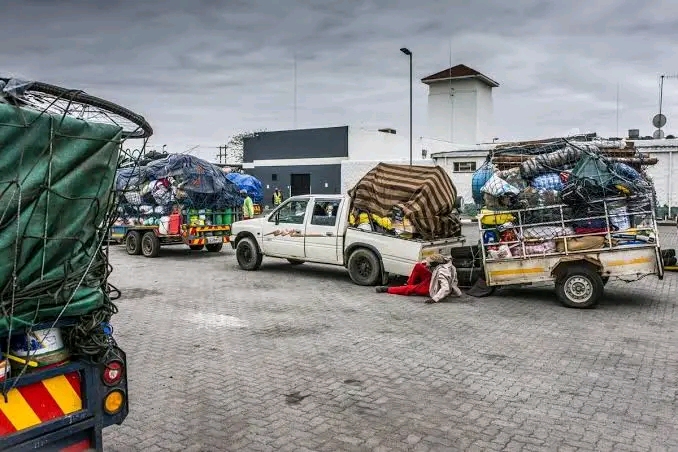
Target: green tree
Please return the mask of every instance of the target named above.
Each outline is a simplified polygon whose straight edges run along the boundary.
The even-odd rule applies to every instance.
[[[226,154],[226,163],[235,164],[239,164],[243,163],[243,159],[244,143],[245,139],[256,136],[257,134],[266,131],[263,129],[259,129],[253,131],[236,133],[230,137],[226,145],[225,156]]]

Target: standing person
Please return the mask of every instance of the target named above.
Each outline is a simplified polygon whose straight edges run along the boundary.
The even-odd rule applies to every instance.
[[[248,219],[252,219],[254,216],[254,209],[253,202],[249,195],[248,195],[246,190],[241,190],[240,193],[243,197],[243,219],[247,220]]]
[[[377,293],[385,293],[410,296],[409,295],[429,296],[425,303],[436,303],[452,294],[457,297],[461,297],[462,293],[458,286],[458,282],[456,270],[452,264],[451,259],[439,254],[435,254],[428,257],[423,261],[416,264],[415,265],[406,284],[402,286],[389,287],[381,286],[376,288]]]
[[[283,196],[281,191],[280,191],[278,187],[276,187],[273,194],[272,199],[273,206],[276,207],[281,204],[283,200]]]

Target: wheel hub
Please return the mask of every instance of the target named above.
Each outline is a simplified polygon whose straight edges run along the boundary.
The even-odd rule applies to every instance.
[[[368,260],[366,259],[360,259],[358,262],[358,271],[361,276],[366,277],[370,275],[371,271],[371,266]]]
[[[593,295],[593,284],[586,278],[582,276],[573,276],[566,281],[565,288],[565,292],[569,299],[577,303],[585,302]]]

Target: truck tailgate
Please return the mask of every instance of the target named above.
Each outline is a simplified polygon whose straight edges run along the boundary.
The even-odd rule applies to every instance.
[[[420,261],[433,254],[441,254],[446,256],[450,256],[450,250],[453,248],[464,246],[465,242],[465,238],[462,236],[458,237],[453,237],[424,243],[421,248]]]

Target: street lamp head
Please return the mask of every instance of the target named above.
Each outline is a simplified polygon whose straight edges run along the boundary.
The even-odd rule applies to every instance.
[[[412,53],[408,48],[404,48],[404,47],[399,50],[406,55],[411,56],[412,54]]]

